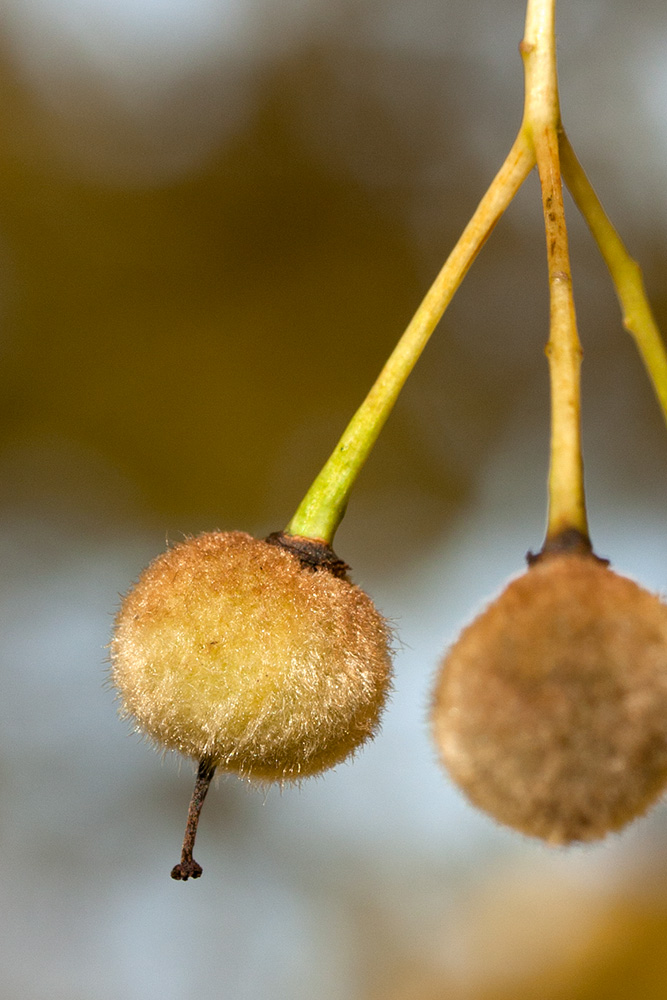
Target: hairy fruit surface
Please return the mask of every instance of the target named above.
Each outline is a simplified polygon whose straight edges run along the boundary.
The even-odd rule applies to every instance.
[[[435,739],[446,768],[471,801],[504,824],[557,845],[599,839],[644,813],[667,784],[667,608],[659,599],[630,580],[616,574],[592,556],[560,555],[541,559],[508,587],[462,634],[445,657],[437,681],[432,712]]]
[[[134,716],[139,729],[160,745],[255,780],[298,780],[341,762],[375,732],[390,683],[390,637],[387,625],[367,595],[356,586],[326,570],[305,566],[293,552],[240,532],[210,532],[175,545],[151,563],[121,604],[111,645],[112,679],[121,696],[123,714]]]

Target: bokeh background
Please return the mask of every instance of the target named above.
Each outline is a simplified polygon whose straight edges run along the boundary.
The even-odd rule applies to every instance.
[[[601,846],[556,853],[499,828],[467,806],[438,768],[425,719],[438,658],[462,625],[543,540],[548,431],[546,270],[537,183],[531,176],[468,276],[405,391],[359,482],[335,546],[399,632],[395,691],[381,736],[353,762],[296,790],[261,792],[222,778],[206,802],[198,841],[201,881],[172,883],[191,789],[192,766],[154,754],[117,719],[104,658],[119,595],[167,541],[216,526],[266,533],[284,526],[392,347],[503,158],[521,121],[522,73],[517,51],[525,13],[519,0],[76,0],[4,0],[0,6],[0,711],[1,879],[0,997],[12,1000],[482,1000],[663,998],[667,990],[667,813],[665,807]],[[563,2],[558,16],[563,117],[584,165],[643,270],[658,319],[667,330],[667,13],[662,0]],[[621,323],[611,284],[586,231],[568,203],[577,305],[584,348],[584,439],[592,532],[597,551],[655,590],[667,588],[667,435],[647,380]]]

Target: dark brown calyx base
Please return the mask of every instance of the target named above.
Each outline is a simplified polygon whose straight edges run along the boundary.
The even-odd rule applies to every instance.
[[[567,529],[552,537],[547,537],[540,552],[536,554],[528,551],[526,558],[529,567],[551,557],[562,555],[575,555],[591,558],[603,565],[609,565],[609,560],[597,556],[593,551],[592,544],[588,535],[583,533],[576,529]]]
[[[199,764],[195,785],[190,803],[180,862],[171,870],[171,879],[186,881],[190,878],[199,878],[202,873],[202,868],[192,857],[200,813],[205,798],[216,769],[215,765],[208,759],[203,759]]]
[[[293,536],[281,531],[270,534],[265,540],[269,544],[279,546],[296,555],[304,568],[315,570],[322,569],[341,579],[348,580],[348,571],[350,567],[338,557],[330,546],[323,541],[300,536]]]

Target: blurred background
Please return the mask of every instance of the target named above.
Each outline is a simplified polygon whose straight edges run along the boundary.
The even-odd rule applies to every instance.
[[[435,665],[460,628],[543,541],[548,427],[546,270],[538,186],[531,176],[468,276],[413,375],[358,484],[335,546],[398,629],[396,689],[380,737],[353,762],[299,789],[261,791],[221,778],[206,803],[196,851],[205,877],[183,885],[168,878],[179,853],[194,769],[152,752],[116,718],[105,651],[119,596],[168,540],[215,527],[266,533],[284,526],[393,346],[506,153],[520,124],[523,80],[517,49],[525,17],[521,0],[142,0],[2,0],[0,15],[0,665],[0,837],[3,853],[0,997],[33,1000],[459,1000],[664,998],[667,986],[667,809],[599,846],[556,853],[499,828],[466,805],[436,764],[426,719]],[[558,16],[563,117],[585,167],[643,271],[659,322],[667,330],[667,13],[661,0],[562,2]],[[667,587],[667,435],[647,380],[621,323],[613,289],[590,238],[568,202],[576,297],[584,350],[584,440],[592,535],[598,552],[656,591]]]

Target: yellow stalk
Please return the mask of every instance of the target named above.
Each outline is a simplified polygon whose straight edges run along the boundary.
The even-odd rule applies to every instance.
[[[560,154],[564,178],[578,208],[588,225],[610,272],[621,308],[624,326],[633,337],[642,358],[664,416],[667,422],[667,354],[647,298],[639,265],[630,255],[608,217],[574,152],[565,132],[560,133]]]
[[[458,241],[360,408],[356,412],[327,462],[313,483],[286,529],[287,534],[317,538],[331,545],[336,530],[344,515],[351,488],[394,405],[400,391],[462,280],[497,222],[534,165],[532,149],[520,134]]]
[[[559,134],[561,127],[556,64],[555,19],[555,0],[529,0],[524,38],[520,48],[524,60],[526,93],[523,129],[532,141],[540,177],[545,227],[550,295],[550,335],[547,347],[551,387],[551,447],[549,481],[549,507],[546,545],[568,532],[574,532],[588,541],[588,531],[584,492],[580,410],[580,369],[582,353],[577,331],[566,222],[564,212],[559,151]]]
[[[345,512],[350,490],[392,409],[400,391],[472,262],[533,166],[537,164],[541,185],[546,237],[550,298],[550,334],[547,346],[551,389],[551,439],[548,522],[545,548],[569,536],[590,549],[585,503],[581,441],[580,369],[582,353],[577,331],[567,233],[563,204],[561,168],[577,204],[590,227],[612,275],[623,311],[625,325],[635,338],[667,421],[667,356],[645,296],[640,272],[607,218],[566,137],[561,124],[557,77],[555,29],[555,0],[528,0],[524,36],[520,46],[525,72],[525,103],[521,129],[507,158],[367,396],[286,528],[286,533],[318,539],[330,544]]]

